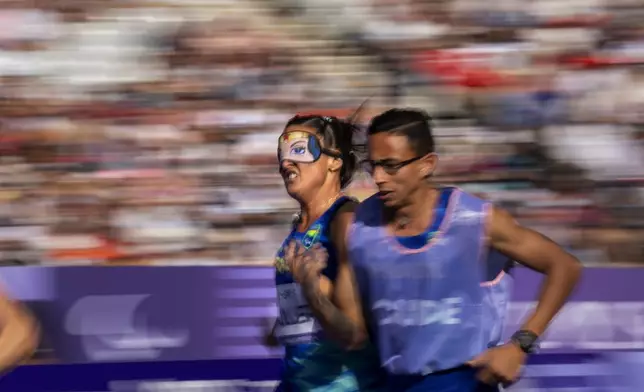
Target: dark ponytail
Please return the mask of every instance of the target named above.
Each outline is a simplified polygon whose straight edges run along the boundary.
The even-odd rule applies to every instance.
[[[341,153],[343,164],[340,173],[340,180],[341,188],[345,188],[351,181],[358,167],[358,159],[354,147],[353,139],[355,134],[358,129],[357,125],[349,121],[336,119],[338,124],[337,141],[336,147]]]

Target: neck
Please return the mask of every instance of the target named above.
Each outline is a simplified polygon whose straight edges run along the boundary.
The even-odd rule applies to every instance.
[[[421,222],[427,215],[432,215],[432,208],[435,204],[436,199],[438,195],[438,190],[430,184],[423,185],[410,195],[409,201],[403,206],[391,210],[391,216],[394,223],[400,229],[408,227],[414,222],[421,218]]]
[[[339,186],[337,187],[330,187],[327,189],[321,189],[309,200],[300,202],[301,216],[301,223],[306,226],[307,226],[313,221],[318,218],[340,197],[341,193]]]

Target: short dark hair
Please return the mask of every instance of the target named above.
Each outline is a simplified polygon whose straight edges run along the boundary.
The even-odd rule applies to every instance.
[[[367,135],[371,135],[383,132],[391,133],[405,136],[408,140],[409,144],[416,154],[420,156],[435,152],[435,145],[432,130],[432,118],[428,113],[419,109],[399,108],[395,108],[386,111],[373,118],[367,129]]]
[[[310,127],[315,129],[316,133],[321,136],[325,147],[339,150],[342,161],[342,166],[340,172],[340,182],[341,188],[346,187],[351,181],[358,167],[358,161],[353,141],[354,134],[359,128],[350,121],[343,120],[332,116],[310,115],[296,115],[287,122],[285,128],[294,125],[300,125]]]

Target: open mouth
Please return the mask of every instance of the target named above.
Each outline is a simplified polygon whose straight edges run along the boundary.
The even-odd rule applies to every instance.
[[[378,194],[378,198],[382,199],[380,200],[386,201],[390,200],[393,195],[393,192],[391,191],[379,191]]]
[[[285,181],[290,182],[291,182],[298,178],[300,176],[299,175],[295,170],[289,169],[285,169],[281,171],[281,174]]]

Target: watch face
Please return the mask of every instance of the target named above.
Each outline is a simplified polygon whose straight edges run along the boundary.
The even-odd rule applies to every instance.
[[[519,343],[522,348],[527,351],[530,351],[532,347],[531,340],[529,337],[524,336],[519,338]]]
[[[513,338],[513,339],[525,353],[533,353],[539,349],[536,336],[530,333],[524,333],[518,332]]]

